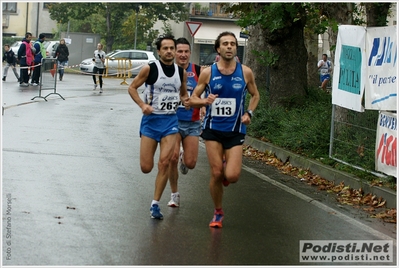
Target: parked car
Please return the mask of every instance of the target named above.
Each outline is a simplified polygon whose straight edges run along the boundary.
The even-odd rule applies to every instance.
[[[59,41],[46,41],[44,42],[44,46],[46,49],[46,57],[50,57],[54,58],[55,56],[55,52],[57,47],[59,43]]]
[[[83,60],[80,64],[80,70],[83,72],[91,73],[93,72],[94,64],[92,60],[94,58],[90,58]],[[121,50],[115,50],[105,54],[106,58],[111,56],[113,54],[120,51]]]
[[[117,70],[118,66],[118,58],[125,58],[129,59],[132,65],[131,69],[132,68],[131,72],[133,77],[138,74],[142,66],[158,59],[156,57],[152,51],[138,50],[117,50],[105,55],[107,59],[105,63],[107,70],[108,74],[115,74],[119,71]],[[94,64],[91,57],[82,61],[80,65],[80,70],[84,72],[93,72]]]
[[[60,41],[46,41],[44,42],[44,46],[46,49],[46,57],[54,57],[55,55],[56,46],[58,46],[59,42]],[[19,48],[22,43],[22,41],[17,41],[11,45],[10,48],[16,55],[18,52]]]
[[[18,52],[19,48],[22,43],[22,41],[17,41],[13,43],[10,47],[10,48],[16,55]]]

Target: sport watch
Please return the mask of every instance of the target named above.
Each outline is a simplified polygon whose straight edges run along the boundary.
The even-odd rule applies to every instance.
[[[251,119],[253,115],[253,111],[252,110],[248,110],[247,109],[246,114],[247,112],[250,117]]]

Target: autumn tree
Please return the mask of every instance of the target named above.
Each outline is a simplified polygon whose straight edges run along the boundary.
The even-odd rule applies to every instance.
[[[247,49],[248,53],[246,63],[252,67],[258,86],[264,87],[268,84],[269,99],[272,106],[277,105],[288,106],[306,96],[307,80],[307,72],[306,68],[307,60],[307,52],[304,43],[304,27],[306,24],[306,11],[301,3],[242,3],[231,7],[232,11],[239,16],[238,25],[248,28],[250,36]]]

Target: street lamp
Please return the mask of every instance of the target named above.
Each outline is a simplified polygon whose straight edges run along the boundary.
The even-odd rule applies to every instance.
[[[141,7],[141,5],[137,5],[137,3],[135,7],[136,15],[135,31],[134,45],[134,49],[136,49],[137,36],[138,22],[138,14]]]

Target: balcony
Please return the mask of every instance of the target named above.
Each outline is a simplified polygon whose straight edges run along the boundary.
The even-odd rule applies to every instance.
[[[197,3],[191,5],[192,7],[189,16],[190,19],[194,19],[215,20],[229,20],[229,21],[233,20],[233,21],[238,19],[234,17],[233,16],[233,15],[227,12],[224,7],[219,4],[214,3],[210,3],[210,4],[206,6]]]

